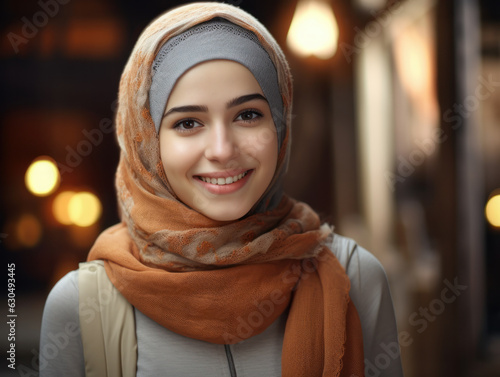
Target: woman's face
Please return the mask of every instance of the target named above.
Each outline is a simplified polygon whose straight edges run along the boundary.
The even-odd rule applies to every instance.
[[[172,188],[180,200],[191,208],[214,220],[225,221],[235,220],[245,215],[261,197],[271,182],[276,168],[278,155],[277,136],[270,108],[257,81],[247,68],[236,62],[224,60],[216,60],[202,63],[190,69],[179,78],[171,93],[167,103],[159,134],[161,157],[165,172]]]

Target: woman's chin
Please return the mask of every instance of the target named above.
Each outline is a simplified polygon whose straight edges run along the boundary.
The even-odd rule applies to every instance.
[[[198,211],[207,217],[216,221],[222,221],[226,222],[238,220],[246,215],[250,209],[242,208],[231,208],[207,208],[203,210]]]

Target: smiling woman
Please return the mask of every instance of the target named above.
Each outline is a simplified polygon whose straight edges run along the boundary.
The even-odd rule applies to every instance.
[[[312,208],[283,194],[282,185],[290,150],[292,79],[286,59],[272,36],[256,19],[234,6],[212,2],[191,4],[171,10],[152,22],[139,38],[121,78],[117,119],[117,136],[121,150],[115,181],[122,222],[101,233],[81,268],[68,274],[54,287],[45,306],[41,338],[41,357],[48,359],[40,376],[239,376],[364,376],[365,359],[377,361],[389,344],[392,359],[378,376],[401,376],[401,369],[393,307],[384,271],[376,259],[353,241],[335,234],[331,225],[322,223]],[[56,356],[42,354],[52,346],[53,334],[62,334],[66,323],[79,323],[78,336],[70,338]]]
[[[189,70],[178,80],[169,97],[166,107],[166,112],[160,127],[160,143],[161,157],[167,178],[173,190],[182,202],[191,208],[213,219],[223,221],[237,220],[247,214],[268,188],[276,170],[278,151],[278,142],[270,108],[256,79],[248,69],[236,62],[224,60],[214,60],[197,65]],[[263,133],[270,137],[262,138]]]

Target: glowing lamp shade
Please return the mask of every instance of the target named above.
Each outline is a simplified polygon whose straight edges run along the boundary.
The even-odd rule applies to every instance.
[[[60,175],[56,163],[51,159],[47,157],[43,157],[35,160],[28,168],[25,175],[25,182],[26,186],[31,193],[37,196],[45,196],[49,195],[56,190],[60,182]]]
[[[81,227],[86,227],[94,224],[100,218],[102,211],[102,206],[100,200],[93,194],[89,192],[79,192],[70,197],[67,203],[67,214],[71,223]]]
[[[485,215],[487,220],[492,226],[500,228],[500,193],[497,194],[492,196],[488,201],[485,208]]]
[[[290,27],[286,40],[287,44],[292,51],[298,55],[305,57],[313,55],[321,59],[329,59],[334,55],[337,49],[339,30],[333,11],[329,4],[320,0],[299,0]]]

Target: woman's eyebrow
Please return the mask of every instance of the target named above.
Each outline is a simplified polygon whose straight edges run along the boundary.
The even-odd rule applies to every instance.
[[[174,107],[168,110],[163,116],[164,118],[173,113],[192,112],[208,112],[208,107],[203,105],[186,105],[184,106]],[[268,102],[266,98],[262,95],[258,93],[250,94],[238,97],[231,100],[225,105],[228,109],[239,105],[252,100],[257,99],[262,100]]]
[[[263,101],[268,102],[266,98],[262,95],[258,93],[254,93],[256,94],[250,94],[238,97],[231,100],[225,105],[228,109],[232,107],[237,106],[246,102],[256,99],[265,100]]]
[[[174,107],[168,110],[163,116],[163,118],[164,118],[172,113],[194,112],[208,112],[208,108],[207,106],[195,105],[186,105],[184,106]]]

